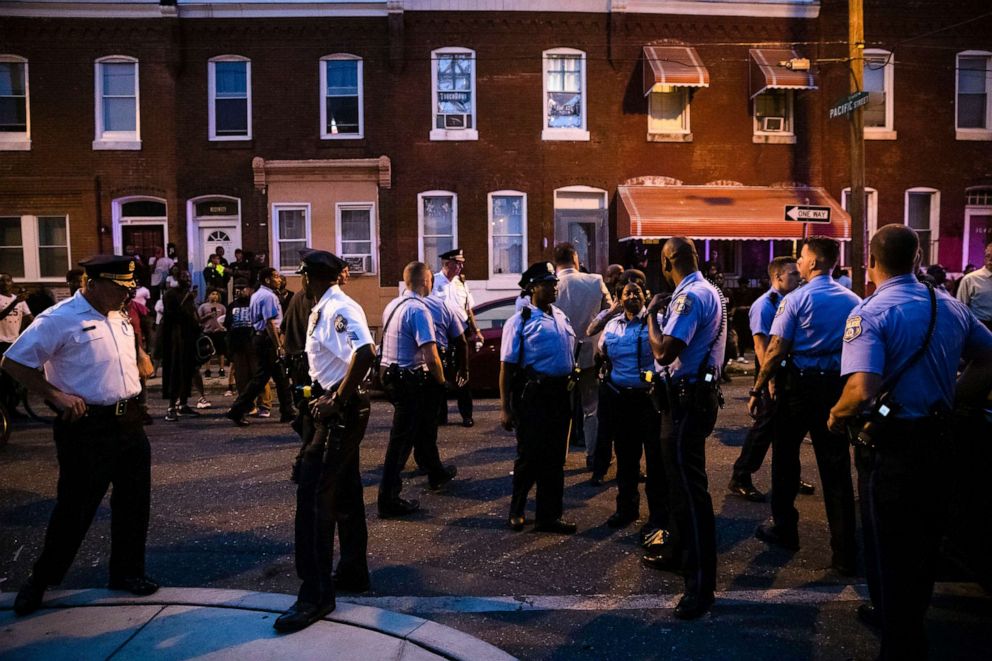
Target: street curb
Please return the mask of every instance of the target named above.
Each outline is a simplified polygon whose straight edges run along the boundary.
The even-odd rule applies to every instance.
[[[373,631],[402,640],[453,661],[511,661],[515,658],[492,645],[467,634],[425,619],[372,607],[339,601],[335,610],[322,620]],[[182,588],[163,588],[148,597],[123,596],[120,592],[103,589],[66,590],[46,592],[44,609],[117,606],[194,606],[281,613],[294,603],[295,597],[283,594],[220,589]],[[16,596],[13,592],[0,593],[0,610],[11,610]]]

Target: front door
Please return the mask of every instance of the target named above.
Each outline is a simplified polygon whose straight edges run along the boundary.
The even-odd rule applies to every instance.
[[[980,268],[984,263],[984,248],[987,243],[992,240],[992,210],[968,211],[966,226],[967,236],[965,241],[966,251],[963,267],[970,264]]]
[[[607,209],[555,209],[555,243],[566,241],[574,245],[579,257],[580,265],[585,266],[592,273],[605,273],[608,257]]]
[[[219,227],[199,227],[200,241],[200,254],[202,258],[202,264],[198,265],[200,269],[205,268],[210,256],[215,253],[218,247],[222,247],[225,253],[224,258],[230,263],[234,258],[234,250],[240,248],[235,235],[235,228]]]
[[[135,225],[122,225],[121,230],[121,237],[123,254],[129,256],[140,255],[142,264],[147,265],[156,248],[162,248],[165,243],[165,226],[157,224],[150,225],[133,224]]]

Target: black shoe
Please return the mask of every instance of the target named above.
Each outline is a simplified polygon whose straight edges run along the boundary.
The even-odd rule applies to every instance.
[[[182,405],[176,410],[181,415],[198,417],[201,415],[198,411],[187,405]]]
[[[116,578],[112,578],[108,584],[108,588],[112,590],[126,591],[138,596],[147,596],[156,592],[159,588],[159,584],[146,576],[137,576],[139,577]]]
[[[714,602],[714,595],[711,593],[704,594],[690,593],[685,593],[680,600],[674,610],[674,616],[680,619],[686,620],[698,618],[708,612]]]
[[[815,487],[813,484],[800,480],[799,483],[798,493],[805,495],[813,495],[815,492]]]
[[[368,592],[370,589],[370,579],[368,574],[356,577],[351,575],[347,576],[339,576],[336,572],[333,577],[335,591],[357,594]]]
[[[508,520],[508,524],[511,530],[518,532],[523,531],[525,524],[525,517],[521,516],[511,515]]]
[[[590,479],[589,484],[593,486],[602,486],[605,480],[605,476],[594,473]]]
[[[595,464],[593,457],[587,455],[585,459],[585,465],[587,470],[593,471]]]
[[[381,519],[408,515],[420,510],[420,502],[415,499],[408,500],[400,498],[390,501],[383,501],[378,504],[378,514]]]
[[[797,531],[786,531],[779,528],[771,521],[766,521],[758,526],[755,532],[755,537],[767,543],[785,548],[792,551],[798,551],[800,547],[798,533]]]
[[[246,427],[251,424],[246,418],[243,414],[239,414],[232,409],[225,413],[225,417],[231,420],[236,426],[241,427]]]
[[[278,631],[282,633],[294,632],[304,629],[333,611],[336,606],[333,596],[331,599],[320,604],[297,601],[284,613],[275,620],[273,627]]]
[[[474,426],[474,420],[471,418],[464,418],[462,421],[461,425],[464,427],[469,428]]]
[[[856,610],[857,618],[864,624],[876,628],[881,628],[883,624],[881,614],[872,603],[866,602],[859,605]]]
[[[682,566],[673,550],[659,547],[656,551],[649,552],[642,556],[642,563],[647,566],[654,569],[678,574],[682,574]]]
[[[625,527],[637,520],[637,513],[629,514],[623,514],[619,512],[616,512],[608,518],[607,525],[611,528],[617,529]]]
[[[280,416],[280,423],[284,423],[293,422],[296,418],[296,413],[282,413]]]
[[[546,532],[567,535],[574,534],[577,530],[576,524],[558,519],[553,521],[541,523],[540,522],[535,525],[535,531],[542,532]]]
[[[744,477],[733,477],[728,485],[729,492],[751,502],[765,502],[765,494],[756,489],[751,480],[750,475]]]
[[[429,489],[432,491],[437,491],[441,489],[450,482],[457,474],[457,467],[453,465],[444,466],[444,476],[438,481],[429,480]]]
[[[13,610],[19,616],[27,615],[36,611],[42,606],[43,596],[47,586],[36,579],[30,575],[19,591],[14,602]]]

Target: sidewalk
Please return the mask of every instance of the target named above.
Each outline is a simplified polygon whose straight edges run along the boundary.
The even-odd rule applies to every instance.
[[[16,617],[12,610],[15,593],[0,593],[0,659],[24,659],[185,659],[189,658],[254,660],[273,659],[330,659],[426,661],[434,659],[501,661],[514,658],[474,637],[424,619],[365,606],[339,602],[334,612],[305,630],[291,634],[277,634],[271,624],[295,599],[288,595],[217,589],[163,588],[150,597],[133,597],[101,589],[46,592],[45,607],[30,616]]]

